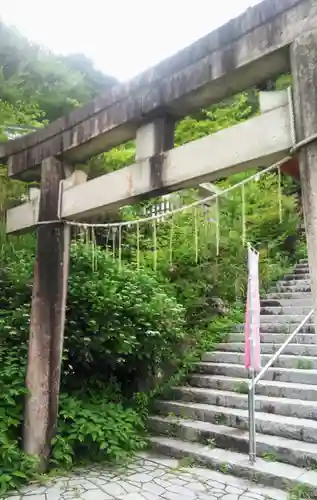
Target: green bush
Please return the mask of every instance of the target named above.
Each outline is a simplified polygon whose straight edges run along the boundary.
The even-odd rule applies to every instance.
[[[124,407],[122,403],[110,401],[107,396],[109,390],[105,385],[102,391],[88,391],[69,394],[61,393],[58,428],[58,432],[53,441],[52,463],[58,466],[69,466],[80,460],[92,461],[105,460],[116,461],[123,460],[133,452],[142,449],[146,444],[143,419],[135,409]]]
[[[113,377],[121,384],[122,390],[127,397],[140,390],[148,390],[168,358],[170,364],[178,360],[181,347],[184,340],[184,310],[171,295],[167,295],[164,289],[151,274],[145,271],[136,272],[134,268],[123,263],[120,270],[118,261],[114,261],[104,250],[96,248],[92,251],[91,247],[77,243],[72,245],[67,316],[65,331],[65,355],[64,368],[68,375],[64,377],[64,383],[73,386],[86,380],[106,381]]]
[[[173,297],[169,296],[151,273],[144,271],[136,273],[134,269],[122,262],[121,268],[105,251],[80,243],[74,243],[71,248],[71,260],[61,390],[61,400],[57,433],[53,446],[52,463],[56,466],[70,465],[79,460],[116,460],[121,459],[145,446],[144,420],[148,403],[145,392],[149,393],[158,379],[163,380],[169,369],[174,371],[186,339],[184,332],[184,310]],[[24,379],[25,375],[32,285],[33,261],[31,251],[18,251],[10,254],[10,259],[0,273],[0,285],[3,292],[0,297],[0,468],[3,472],[1,479],[3,489],[14,486],[28,479],[34,472],[35,462],[21,452],[21,432],[23,421]],[[134,392],[144,391],[144,398],[141,393],[132,398]]]
[[[23,412],[23,400],[26,392],[24,384],[25,359],[21,358],[22,351],[26,355],[26,349],[20,349],[13,346],[9,348],[7,345],[2,345],[3,337],[1,334],[0,357],[0,457],[0,494],[9,489],[19,485],[29,479],[34,474],[36,462],[30,457],[25,455],[21,450],[21,428]],[[0,333],[3,332],[4,325],[1,319],[0,326]]]

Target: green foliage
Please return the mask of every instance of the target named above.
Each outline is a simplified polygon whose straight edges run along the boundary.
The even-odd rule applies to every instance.
[[[114,376],[122,385],[122,391],[130,394],[140,389],[139,384],[151,383],[151,377],[158,373],[168,358],[171,364],[178,354],[184,338],[183,322],[183,309],[172,296],[167,295],[154,277],[143,271],[136,272],[134,268],[122,263],[120,271],[117,262],[103,250],[97,248],[92,255],[91,247],[76,243],[72,246],[71,275],[69,282],[69,293],[65,339],[65,346],[69,364],[66,368],[81,385],[86,378],[104,381]],[[92,271],[93,255],[97,267],[96,271]]]
[[[316,497],[315,496],[313,489],[307,485],[303,484],[297,484],[289,489],[289,500],[312,500]]]
[[[52,120],[67,113],[75,107],[90,100],[101,92],[117,83],[115,79],[104,75],[94,69],[90,61],[83,55],[76,55],[64,57],[54,55],[45,51],[35,44],[32,44],[15,30],[6,26],[0,22],[0,98],[13,105],[19,102],[35,105],[44,112],[47,119]]]
[[[245,92],[231,99],[229,104],[227,100],[222,105],[212,106],[201,112],[199,118],[191,117],[187,117],[178,124],[175,133],[175,145],[181,145],[187,142],[200,138],[236,124],[249,118],[253,113],[252,107],[249,103],[249,94]]]
[[[140,415],[134,409],[125,407],[120,403],[113,402],[107,398],[107,387],[103,386],[103,391],[87,391],[84,395],[82,392],[69,394],[65,393],[61,394],[58,428],[58,432],[53,442],[52,464],[69,467],[75,462],[81,460],[97,461],[101,460],[120,461],[126,459],[130,454],[143,448],[146,444],[144,428],[144,423]]]
[[[72,245],[68,305],[63,362],[61,401],[57,434],[54,441],[52,465],[65,467],[82,460],[122,460],[145,445],[144,423],[147,412],[149,394],[158,380],[163,381],[170,366],[179,361],[179,354],[185,341],[183,309],[164,289],[151,274],[141,271],[137,273],[128,265],[123,262],[120,271],[117,263],[105,251],[77,242]],[[29,250],[8,251],[9,257],[0,272],[0,286],[5,292],[0,295],[0,386],[1,390],[0,403],[0,468],[4,469],[9,478],[6,487],[15,485],[31,476],[34,471],[34,463],[20,451],[23,412],[24,382],[27,354],[27,342],[29,326],[33,263],[32,254]],[[15,470],[20,471],[20,476],[15,477]]]
[[[8,346],[4,344],[3,334],[3,328],[10,329],[10,324],[5,323],[0,318],[0,333],[1,337],[0,354],[0,364],[1,368],[0,373],[0,467],[1,471],[0,478],[0,495],[5,491],[26,481],[34,475],[36,463],[36,461],[22,452],[20,446],[20,439],[21,425],[23,410],[23,401],[26,391],[23,383],[26,354],[26,349],[22,350],[24,355],[23,360],[21,349],[15,346],[10,346],[10,351],[8,351]]]
[[[246,246],[243,242],[242,192],[239,188],[219,197],[219,255],[217,255],[217,210],[214,202],[208,207],[199,206],[195,209],[179,213],[169,219],[156,222],[156,251],[154,247],[153,224],[143,226],[140,236],[140,262],[144,269],[152,269],[156,259],[158,277],[164,283],[169,283],[171,290],[186,309],[186,329],[207,329],[210,323],[219,313],[224,314],[234,305],[245,302],[247,279],[247,257]],[[280,210],[278,176],[274,173],[264,175],[246,184],[244,189],[245,203],[245,239],[260,251],[260,270],[262,290],[289,270],[300,253],[304,251],[305,243],[297,237],[299,218],[297,201],[295,197],[281,194],[281,212]],[[136,261],[136,231],[134,226],[123,235],[125,257]],[[217,185],[223,189],[238,183],[257,171],[253,171],[246,173],[238,174]],[[185,204],[195,200],[195,190],[187,193]],[[134,218],[132,211],[128,210],[124,217]],[[297,238],[297,243],[289,247],[288,242]]]

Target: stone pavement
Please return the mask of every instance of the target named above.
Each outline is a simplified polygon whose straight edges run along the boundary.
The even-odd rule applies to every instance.
[[[185,467],[185,462],[151,454],[143,454],[132,463],[124,467],[117,468],[93,467],[86,469],[78,469],[69,476],[57,478],[44,485],[31,485],[18,492],[13,493],[5,498],[12,500],[187,500],[287,500],[288,494],[282,491],[268,488],[225,474],[208,469],[195,467]]]

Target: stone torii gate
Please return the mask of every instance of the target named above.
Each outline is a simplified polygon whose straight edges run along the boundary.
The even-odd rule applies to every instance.
[[[39,196],[7,212],[7,232],[13,233],[37,227],[37,248],[32,303],[27,381],[29,396],[26,404],[24,445],[26,452],[41,456],[44,466],[50,451],[50,443],[54,433],[57,414],[68,272],[69,228],[62,219],[86,220],[115,207],[136,201],[142,197],[162,194],[215,179],[254,166],[266,166],[284,157],[296,142],[307,141],[299,151],[300,172],[314,304],[317,310],[317,144],[314,140],[317,129],[317,3],[313,0],[265,0],[180,52],[125,84],[116,86],[87,105],[52,123],[42,130],[0,145],[0,160],[8,163],[9,177],[27,180],[41,179]],[[231,128],[177,148],[173,148],[174,125],[177,120],[194,111],[287,71],[292,72],[296,138],[285,92],[280,94],[277,102],[260,115]],[[110,148],[136,137],[136,159],[134,164],[87,182],[84,174],[74,170],[74,165]]]

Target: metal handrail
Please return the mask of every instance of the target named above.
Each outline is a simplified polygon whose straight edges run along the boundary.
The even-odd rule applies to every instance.
[[[298,325],[294,331],[288,338],[284,343],[272,357],[255,378],[250,382],[248,392],[248,402],[249,424],[249,460],[251,464],[254,464],[256,459],[256,438],[255,415],[255,388],[258,383],[263,377],[267,371],[279,357],[285,348],[293,339],[297,335],[313,314],[314,310],[312,309],[302,322]]]

